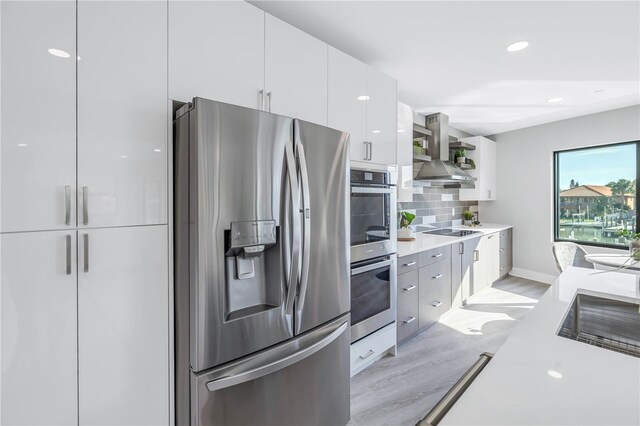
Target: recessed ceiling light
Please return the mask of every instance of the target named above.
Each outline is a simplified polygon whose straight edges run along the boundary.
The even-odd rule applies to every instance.
[[[154,149],[154,152],[161,152],[161,149]]]
[[[524,41],[519,41],[512,43],[506,47],[506,50],[510,52],[514,52],[522,50],[526,48],[529,44],[528,42],[523,40]]]
[[[563,377],[561,373],[557,371],[553,370],[548,370],[547,372],[549,376],[553,377],[554,378],[559,379]]]
[[[369,100],[370,98],[370,96],[364,95],[360,95],[362,96],[358,96],[357,99],[362,101]]]
[[[125,155],[121,155],[120,158],[125,159],[127,159],[129,157]]]
[[[69,58],[71,55],[67,52],[59,49],[53,48],[49,48],[48,51],[51,55],[63,58]]]
[[[373,130],[372,133],[376,134],[381,133],[381,130]]]
[[[28,145],[24,143],[20,143],[16,145],[19,147],[27,147]]]
[[[595,94],[599,94],[604,92],[604,89],[597,89],[592,92]]]
[[[561,97],[557,97],[555,98],[551,98],[547,100],[547,102],[552,103],[559,102],[563,100],[563,98]]]
[[[399,129],[397,131],[400,133],[402,133],[406,130],[402,129]]]

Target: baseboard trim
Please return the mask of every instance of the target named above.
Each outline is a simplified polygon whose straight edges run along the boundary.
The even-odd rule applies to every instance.
[[[541,273],[533,271],[515,267],[511,270],[510,275],[514,276],[527,279],[544,283],[551,285],[556,281],[557,277],[553,275]]]

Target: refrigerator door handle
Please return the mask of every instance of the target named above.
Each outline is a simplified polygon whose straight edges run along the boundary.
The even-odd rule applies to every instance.
[[[300,211],[302,218],[302,259],[300,281],[300,287],[297,304],[297,309],[299,312],[303,309],[308,283],[310,252],[310,195],[308,174],[305,154],[303,145],[298,142],[296,148],[300,179],[302,186],[302,208]]]
[[[316,353],[334,341],[348,329],[349,323],[345,322],[325,337],[304,347],[297,351],[276,360],[257,367],[228,376],[224,375],[217,379],[207,382],[206,386],[209,391],[215,391],[244,383],[278,371],[294,364]]]
[[[297,177],[297,171],[293,149],[293,142],[289,141],[285,147],[285,152],[287,172],[290,188],[290,196],[291,202],[290,211],[285,211],[284,214],[291,214],[292,226],[292,243],[290,263],[290,267],[286,274],[287,280],[287,292],[285,304],[285,313],[292,316],[297,287],[297,283],[299,275],[300,239],[300,216],[298,212],[300,204],[299,199],[299,193]]]

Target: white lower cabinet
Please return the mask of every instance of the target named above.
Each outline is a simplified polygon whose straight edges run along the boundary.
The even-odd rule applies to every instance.
[[[378,360],[387,354],[396,355],[396,324],[394,322],[352,344],[350,352],[350,364],[351,376],[353,376]]]
[[[76,263],[76,230],[1,234],[0,329],[1,366],[0,381],[0,425],[64,425],[77,424],[77,286]]]
[[[78,231],[78,292],[79,424],[152,424],[156,425],[169,423],[169,304],[167,234],[167,225],[138,227],[83,230]]]

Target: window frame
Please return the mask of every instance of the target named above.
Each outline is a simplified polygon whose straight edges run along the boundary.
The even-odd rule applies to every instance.
[[[607,248],[621,250],[627,250],[627,246],[603,243],[599,243],[558,238],[560,224],[558,210],[560,203],[560,192],[558,175],[559,173],[559,154],[563,153],[572,152],[623,145],[627,145],[636,144],[636,188],[635,205],[636,227],[636,232],[640,232],[639,226],[640,222],[640,199],[639,195],[640,183],[640,149],[640,140],[632,140],[630,141],[602,144],[583,147],[558,150],[553,150],[553,212],[553,242],[572,242],[580,245]]]

